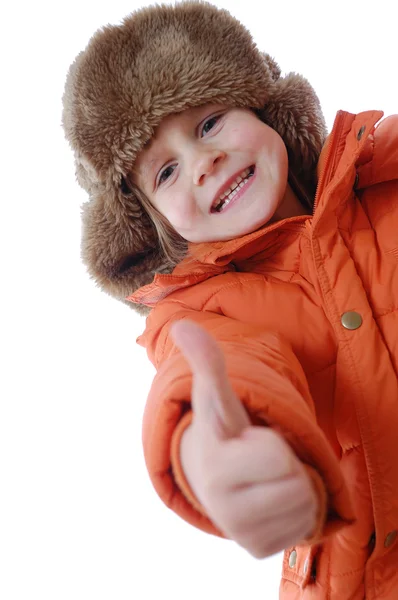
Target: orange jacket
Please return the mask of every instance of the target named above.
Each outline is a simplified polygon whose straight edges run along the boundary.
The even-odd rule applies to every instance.
[[[191,377],[187,364],[169,337],[169,325],[177,319],[191,318],[201,324],[217,339],[225,354],[229,378],[254,422],[279,428],[310,472],[324,508],[317,535],[298,546],[285,551],[280,599],[359,600],[396,600],[398,596],[398,151],[398,116],[387,118],[374,127],[384,113],[371,111],[355,115],[340,111],[319,162],[319,180],[313,215],[286,219],[233,241],[191,245],[191,257],[183,261],[171,275],[157,275],[153,283],[140,289],[130,299],[154,307],[149,316],[145,333],[139,339],[158,371],[150,392],[143,422],[144,451],[151,479],[162,500],[183,518],[206,531],[219,534],[196,501],[185,480],[179,462],[179,439],[190,418],[190,389]]]

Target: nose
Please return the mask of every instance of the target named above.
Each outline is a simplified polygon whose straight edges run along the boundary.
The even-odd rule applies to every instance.
[[[198,186],[202,185],[206,179],[207,176],[213,172],[216,167],[225,157],[225,152],[218,149],[203,149],[192,158],[194,162],[193,167],[193,176],[194,184]]]

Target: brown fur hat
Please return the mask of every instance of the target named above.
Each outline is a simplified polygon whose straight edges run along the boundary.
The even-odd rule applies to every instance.
[[[137,154],[152,135],[164,116],[209,102],[256,109],[260,117],[281,135],[288,150],[290,166],[301,180],[314,185],[316,164],[326,135],[324,120],[316,94],[307,81],[299,75],[292,74],[282,77],[278,66],[270,56],[259,51],[247,30],[227,12],[204,2],[188,1],[174,5],[160,5],[144,8],[131,14],[119,26],[107,26],[95,33],[85,50],[79,54],[69,69],[63,99],[63,124],[67,138],[74,151],[78,183],[88,192],[90,201],[83,205],[82,257],[90,274],[103,290],[123,301],[139,287],[152,281],[155,273],[170,272],[174,266],[162,254],[153,225],[136,198],[126,190],[124,179],[131,169]]]

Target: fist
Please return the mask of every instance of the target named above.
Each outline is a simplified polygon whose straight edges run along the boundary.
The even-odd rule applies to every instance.
[[[246,411],[234,392],[227,376],[223,354],[214,339],[203,329],[194,323],[184,320],[174,324],[171,331],[174,341],[185,357],[192,371],[192,407],[194,415],[192,423],[184,433],[181,444],[181,462],[186,477],[193,491],[214,524],[228,537],[234,540],[256,558],[264,558],[294,545],[311,535],[316,524],[318,500],[310,478],[302,464],[280,434],[267,427],[252,426]]]

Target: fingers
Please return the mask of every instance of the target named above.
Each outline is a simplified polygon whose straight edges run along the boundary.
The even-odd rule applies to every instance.
[[[282,437],[270,428],[253,426],[246,429],[239,438],[232,439],[220,449],[218,456],[213,460],[212,469],[215,480],[222,479],[224,485],[229,488],[240,487],[279,480],[292,477],[300,470],[301,465],[294,453]]]
[[[299,476],[277,482],[257,485],[246,488],[234,494],[232,502],[223,505],[222,514],[220,518],[220,529],[255,556],[261,558],[282,550],[308,537],[314,529],[316,522],[316,510],[317,506],[311,493],[307,491],[306,482]]]
[[[297,514],[293,511],[285,516],[282,521],[276,520],[271,523],[267,521],[263,526],[259,525],[256,529],[245,534],[235,541],[249,552],[253,556],[260,559],[268,557],[298,544],[301,544],[310,537],[313,527],[312,521],[305,515],[302,517],[297,518]]]
[[[256,525],[270,523],[277,521],[283,522],[290,512],[295,512],[296,516],[309,513],[315,518],[316,508],[316,499],[300,474],[290,478],[248,486],[237,491],[230,506],[231,514],[226,513],[226,517],[230,517],[236,521],[236,514],[240,515],[240,523],[243,528],[249,527],[252,522],[256,522]],[[246,509],[250,505],[250,512]]]
[[[227,376],[223,354],[216,342],[203,328],[191,321],[185,320],[172,324],[171,333],[175,343],[180,349],[188,363],[192,372],[193,379],[192,388],[192,405],[197,423],[206,428],[207,434],[223,439],[238,436],[246,427],[250,426],[250,421],[242,404],[232,389]]]

